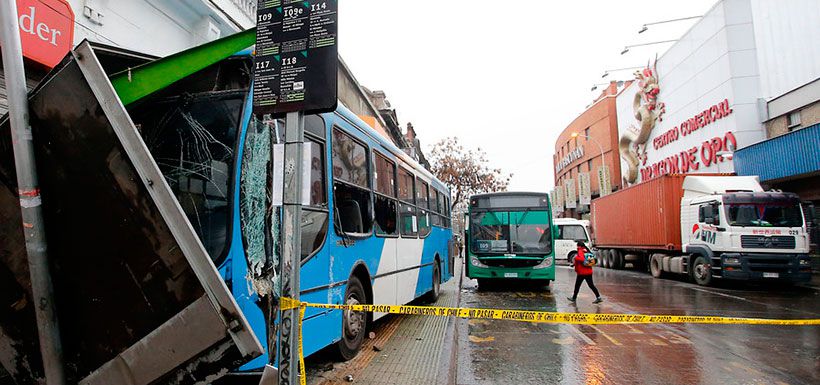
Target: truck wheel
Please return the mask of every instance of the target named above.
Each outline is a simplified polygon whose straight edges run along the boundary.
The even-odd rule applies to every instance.
[[[599,260],[600,266],[603,268],[608,268],[608,263],[605,250],[603,250],[599,249],[597,252],[597,256]]]
[[[568,255],[567,259],[568,263],[572,264],[572,263],[574,259],[577,254],[577,252],[570,252]]]
[[[367,313],[344,310],[342,321],[342,339],[337,343],[338,353],[345,362],[355,357],[360,349],[365,337],[367,326]],[[360,281],[356,276],[351,276],[348,282],[345,294],[345,305],[352,305],[365,304],[367,303],[363,286]]]
[[[606,268],[613,268],[612,257],[611,250],[606,249],[604,250],[603,251],[603,258],[605,259],[606,263]]]
[[[614,268],[618,270],[622,270],[624,267],[624,259],[622,253],[618,250],[611,250],[610,252],[612,255],[612,261],[614,265]]]
[[[650,269],[651,275],[655,278],[661,278],[663,274],[663,273],[661,265],[661,258],[658,256],[654,254],[650,256]]]
[[[697,256],[692,266],[691,271],[692,277],[697,284],[702,286],[706,286],[710,284],[712,280],[711,263],[705,257],[701,256]]]

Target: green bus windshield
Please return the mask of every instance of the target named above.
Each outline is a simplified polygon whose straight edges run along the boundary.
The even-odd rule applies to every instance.
[[[534,254],[542,255],[551,253],[552,246],[549,221],[549,213],[545,211],[522,210],[520,211],[485,211],[471,212],[470,217],[471,239],[472,240],[471,249],[475,254],[497,254],[501,253]]]

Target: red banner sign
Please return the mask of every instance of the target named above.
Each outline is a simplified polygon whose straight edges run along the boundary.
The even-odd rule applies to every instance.
[[[17,0],[18,20],[24,57],[51,68],[57,65],[73,46],[74,23],[75,17],[71,7],[66,0]]]

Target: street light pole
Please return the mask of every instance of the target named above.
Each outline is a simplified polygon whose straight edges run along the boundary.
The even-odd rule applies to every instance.
[[[41,356],[46,382],[50,385],[62,385],[66,382],[62,362],[62,351],[58,320],[54,300],[52,281],[50,275],[44,224],[42,213],[41,200],[29,116],[27,92],[22,48],[19,30],[16,1],[9,0],[0,5],[0,41],[6,86],[15,166],[31,285]]]

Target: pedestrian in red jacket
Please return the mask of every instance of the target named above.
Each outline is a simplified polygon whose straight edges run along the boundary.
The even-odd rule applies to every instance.
[[[590,251],[582,241],[577,241],[577,253],[572,263],[577,274],[575,283],[573,296],[566,298],[571,302],[575,302],[580,288],[583,281],[586,281],[588,285],[597,298],[592,303],[601,303],[603,300],[593,282],[592,274],[593,274],[592,264],[586,258],[585,253],[590,253]]]

